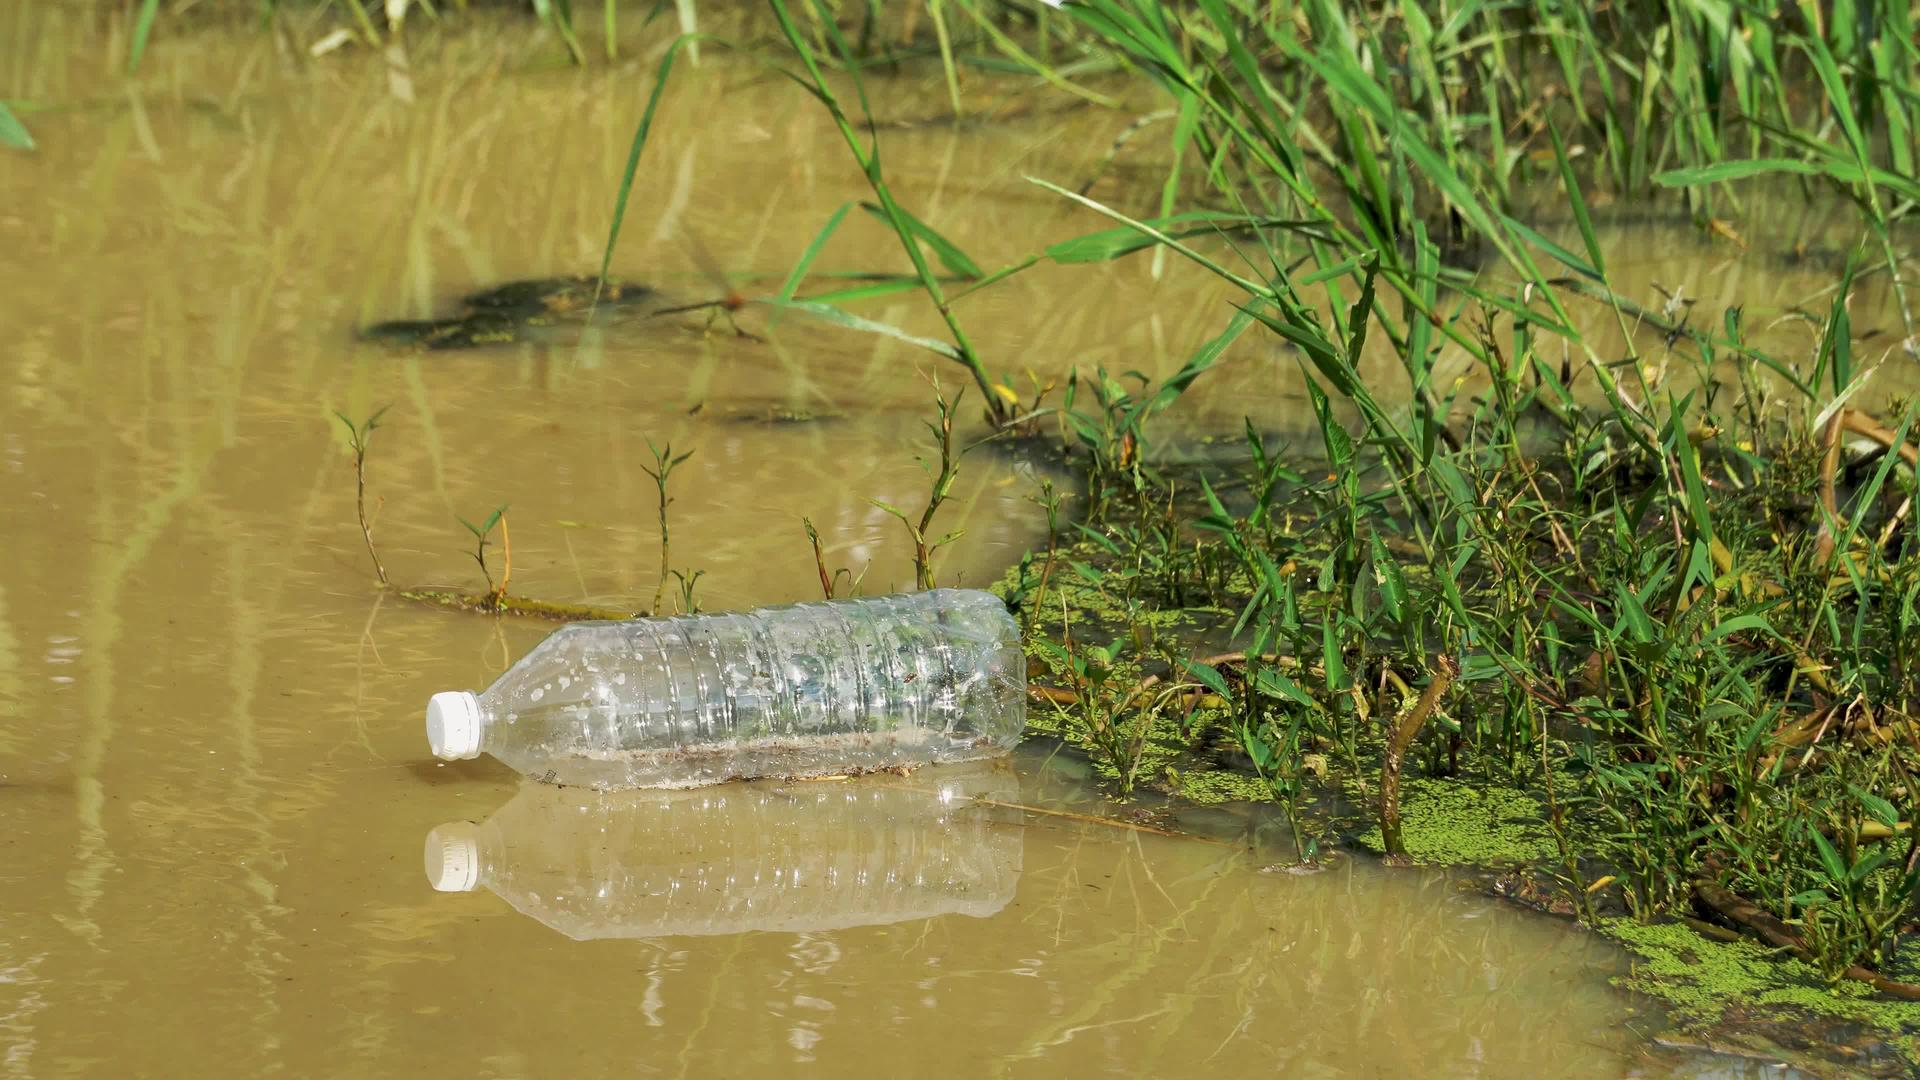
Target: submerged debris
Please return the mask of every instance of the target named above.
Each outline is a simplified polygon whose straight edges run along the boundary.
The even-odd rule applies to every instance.
[[[595,300],[598,279],[589,274],[513,281],[464,296],[459,314],[437,319],[387,321],[367,327],[361,332],[364,339],[433,350],[466,349],[544,338],[563,325],[579,326],[615,313],[629,315],[659,306],[659,294],[648,286],[609,279]]]

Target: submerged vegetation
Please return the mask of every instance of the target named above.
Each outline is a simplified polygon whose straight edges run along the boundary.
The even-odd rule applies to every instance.
[[[1887,998],[1920,999],[1899,961],[1920,884],[1920,548],[1914,402],[1872,385],[1882,367],[1920,360],[1912,301],[1920,65],[1913,8],[1899,0],[1771,5],[1689,0],[1596,9],[1584,4],[1121,2],[927,4],[937,48],[864,5],[771,3],[775,28],[754,51],[827,109],[911,270],[811,298],[799,292],[850,207],[831,215],[768,304],[909,343],[958,366],[979,392],[988,437],[1052,447],[1080,472],[1079,492],[1037,494],[1050,538],[1002,582],[1032,640],[1042,727],[1085,749],[1124,798],[1140,786],[1270,797],[1287,806],[1303,861],[1344,832],[1318,805],[1337,797],[1373,819],[1343,836],[1397,860],[1528,864],[1563,908],[1628,941],[1663,941],[1655,968],[1688,951],[1737,966],[1751,1004],[1808,1007],[1815,991],[1901,1036],[1888,1044],[1910,1064],[1920,1014]],[[1032,183],[1111,222],[989,272],[900,201],[887,181],[866,85],[879,65],[939,63],[958,112],[967,63],[1028,72],[1080,103],[1144,79],[1159,99],[1128,139],[1166,137],[1167,174],[1145,209],[1112,205],[1045,178]],[[1043,261],[1065,266],[1136,256],[1189,261],[1237,293],[1218,333],[1169,378],[1078,369],[1028,402],[965,332],[965,298]],[[1620,296],[1594,225],[1597,203],[1662,200],[1735,252],[1763,239],[1753,219],[1770,190],[1833,201],[1851,213],[1851,246],[1826,293],[1779,317],[1809,331],[1807,348],[1786,348],[1738,307],[1698,324],[1687,300]],[[1250,333],[1285,343],[1318,422],[1303,453],[1249,424],[1236,464],[1177,467],[1158,454],[1154,421]],[[958,398],[940,397],[925,514],[883,507],[906,526],[922,588],[935,583],[933,520],[953,483]],[[918,291],[948,334],[923,338],[857,313],[863,300]],[[1682,917],[1740,931],[1795,960],[1777,964],[1748,944],[1675,943]],[[812,523],[805,527],[826,596],[859,586],[851,571],[829,570]],[[577,61],[589,56],[566,5],[539,5]],[[662,611],[668,573],[666,451],[659,452]],[[629,155],[622,199],[642,161],[658,85]],[[345,420],[363,477],[367,425]],[[606,52],[615,54],[616,4],[606,4]],[[703,5],[676,5],[684,29]]]

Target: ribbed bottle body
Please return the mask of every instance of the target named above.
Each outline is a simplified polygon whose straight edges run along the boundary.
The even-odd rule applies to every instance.
[[[900,596],[810,603],[743,613],[575,624],[552,634],[481,695],[481,748],[539,780],[601,788],[695,786],[746,777],[819,775],[980,758],[1013,747],[1025,721],[1025,665],[1016,624],[997,596],[973,590],[934,590]]]

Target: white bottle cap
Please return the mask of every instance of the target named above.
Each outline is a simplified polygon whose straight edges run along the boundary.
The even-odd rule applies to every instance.
[[[429,702],[426,715],[427,736],[434,755],[444,760],[463,760],[478,756],[481,731],[481,712],[477,695],[467,691],[450,691],[433,694]]]
[[[478,831],[474,825],[464,822],[454,822],[441,825],[430,831],[426,839],[424,855],[425,871],[433,889],[443,892],[466,892],[475,889],[479,874],[479,854]]]

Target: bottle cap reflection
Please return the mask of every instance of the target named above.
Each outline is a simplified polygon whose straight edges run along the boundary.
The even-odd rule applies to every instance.
[[[738,783],[693,790],[652,790],[608,793],[529,783],[483,823],[453,822],[432,829],[425,843],[425,871],[433,888],[447,893],[487,888],[523,913],[575,940],[842,929],[959,914],[985,918],[1012,901],[1022,866],[1022,826],[1019,814],[991,804],[1017,799],[1019,781],[1002,763],[926,768],[908,778],[884,774],[844,780]]]

